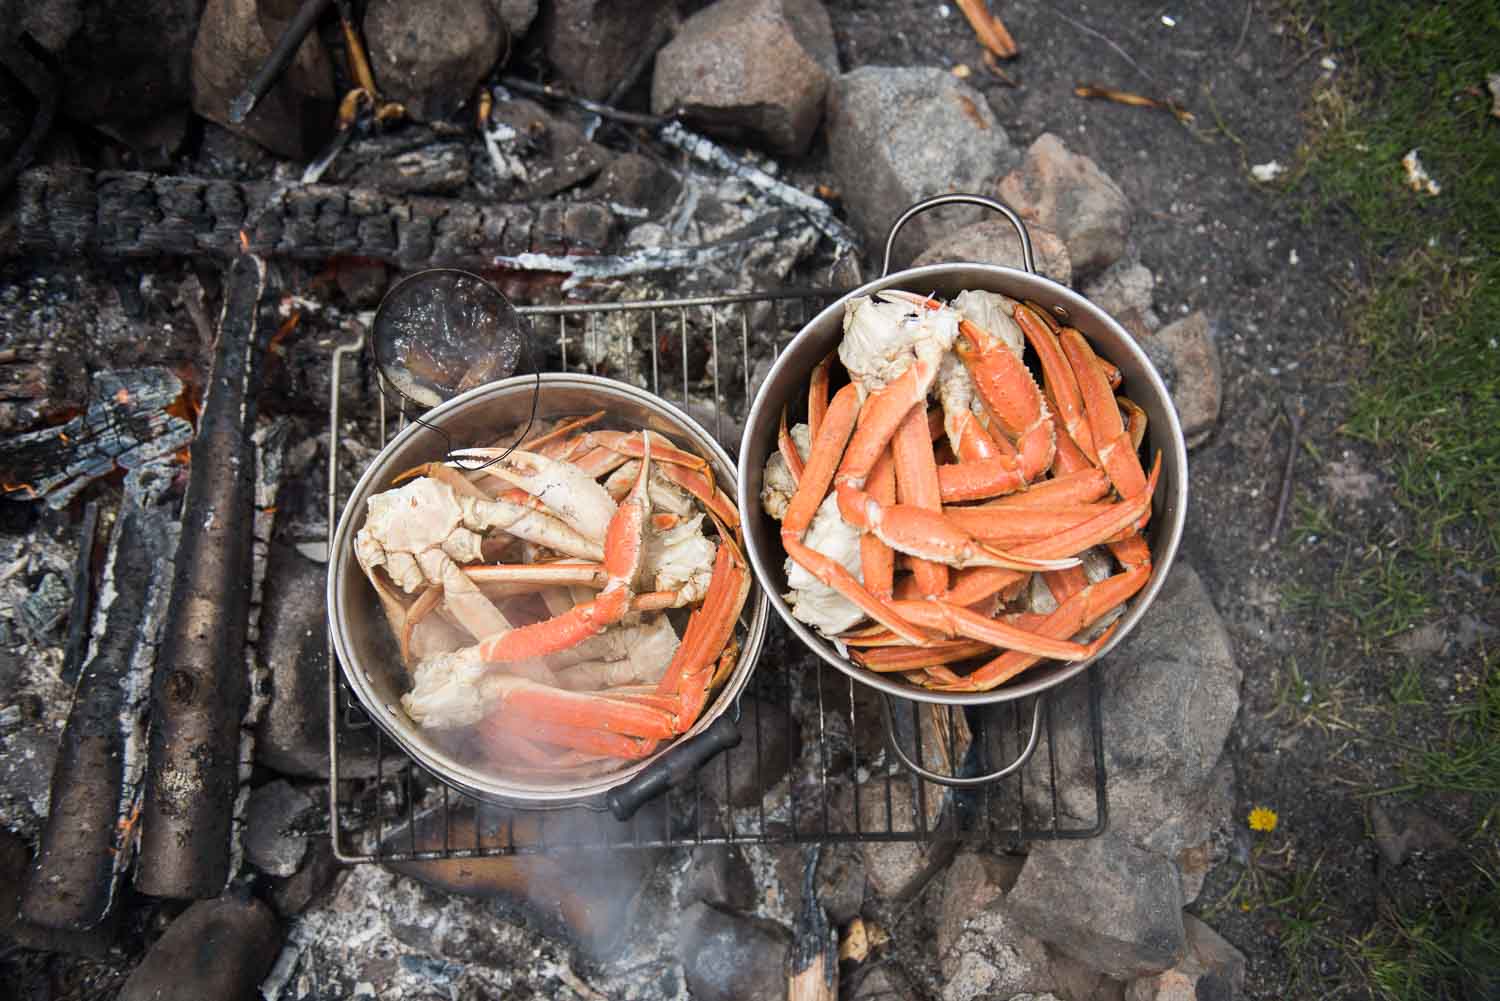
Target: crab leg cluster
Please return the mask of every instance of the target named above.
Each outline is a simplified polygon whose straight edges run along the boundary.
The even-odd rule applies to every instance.
[[[808,423],[789,426],[783,413],[776,452],[767,464],[763,505],[781,524],[794,615],[853,648],[855,659],[875,671],[899,672],[916,683],[947,690],[986,690],[1044,659],[1077,660],[1094,655],[1108,638],[1107,630],[1082,643],[1075,638],[1107,623],[1151,575],[1150,549],[1143,538],[1161,460],[1146,474],[1136,453],[1145,429],[1143,411],[1115,392],[1119,372],[1096,356],[1081,332],[1056,326],[1041,308],[991,293],[964,292],[950,304],[908,292],[889,290],[848,302],[838,357],[850,380],[830,396],[832,356],[816,368],[809,386]],[[1035,352],[1043,378],[1040,386],[1022,358],[1026,344]],[[998,651],[998,655],[961,676],[951,667]]]
[[[365,525],[356,535],[356,553],[391,623],[414,685],[402,702],[418,725],[447,729],[467,728],[493,765],[536,770],[640,757],[693,726],[714,686],[727,677],[738,653],[732,637],[749,590],[750,574],[738,544],[738,511],[715,482],[708,461],[678,448],[658,433],[587,430],[602,414],[558,425],[517,449],[481,448],[452,453],[449,464],[430,463],[398,476],[394,487],[371,498]],[[680,639],[663,612],[691,608]]]

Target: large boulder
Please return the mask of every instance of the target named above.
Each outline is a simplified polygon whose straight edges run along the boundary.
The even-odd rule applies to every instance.
[[[1177,965],[1186,949],[1180,886],[1174,864],[1159,855],[1140,849],[1113,831],[1094,839],[1038,843],[1033,846],[1015,887],[999,906],[1022,930],[1114,978],[1123,980],[1154,975]]]
[[[688,122],[716,136],[762,144],[777,153],[799,157],[807,151],[822,115],[825,94],[831,77],[837,73],[837,55],[831,21],[820,0],[720,0],[690,17],[673,40],[657,54],[652,84],[652,109],[660,115],[677,109]]]
[[[192,109],[198,114],[287,158],[309,160],[323,148],[332,136],[336,109],[332,67],[318,34],[310,32],[274,86],[267,91],[243,122],[230,121],[230,103],[242,93],[287,27],[287,20],[263,15],[257,0],[207,0],[192,47],[191,84]]]
[[[1233,1001],[1242,996],[1246,969],[1246,957],[1195,916],[1184,915],[1187,949],[1184,959],[1173,968],[1157,975],[1136,980],[1126,990],[1125,1001]]]
[[[832,163],[845,208],[871,248],[883,246],[890,227],[900,214],[918,200],[949,192],[987,190],[1020,159],[982,94],[945,71],[934,68],[902,68],[866,66],[837,78],[829,91],[826,128]],[[893,265],[902,266],[918,251],[954,229],[979,218],[980,208],[948,208],[917,217],[906,226]]]
[[[446,118],[469,99],[500,57],[506,29],[492,0],[425,0],[421,3],[409,3],[404,0],[370,0],[363,25],[370,53],[371,68],[383,97],[402,103],[412,117],[425,122]]]
[[[1192,313],[1141,340],[1142,347],[1161,373],[1170,390],[1188,446],[1193,447],[1207,439],[1216,427],[1222,399],[1221,367],[1213,321],[1202,311]]]
[[[1130,227],[1130,206],[1121,188],[1089,157],[1071,152],[1058,137],[1048,132],[1039,137],[1027,151],[1023,164],[1000,182],[998,195],[1026,218],[1060,235],[1067,245],[1076,277],[1090,278],[1123,256]]]
[[[781,1001],[787,991],[783,963],[790,936],[780,926],[740,914],[724,911],[704,903],[696,903],[682,910],[679,951],[690,996],[697,1001]]]
[[[539,30],[542,46],[559,79],[576,94],[594,100],[602,100],[636,68],[645,48],[652,43],[674,6],[667,0],[642,0],[623,4],[615,0],[554,0],[543,9]]]

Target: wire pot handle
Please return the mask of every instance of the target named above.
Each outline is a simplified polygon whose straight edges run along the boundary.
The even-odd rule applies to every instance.
[[[904,767],[926,780],[944,786],[958,788],[974,788],[990,784],[1018,770],[1028,761],[1038,745],[1042,710],[1046,695],[1044,691],[1035,697],[1029,737],[1025,746],[1011,762],[998,770],[983,775],[971,777],[960,777],[936,773],[911,760],[901,747],[895,733],[891,695],[882,693],[881,708],[888,747]]]
[[[1002,202],[985,196],[968,193],[949,193],[920,201],[907,209],[892,225],[887,238],[880,278],[888,277],[891,270],[891,261],[894,244],[900,230],[910,219],[927,211],[946,205],[962,204],[979,206],[1000,213],[1011,223],[1020,241],[1024,268],[1029,274],[1037,274],[1031,239],[1024,223],[1014,210]]]

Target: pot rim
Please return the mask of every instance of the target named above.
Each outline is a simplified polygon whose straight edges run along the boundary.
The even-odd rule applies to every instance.
[[[690,729],[651,755],[618,770],[572,783],[537,786],[513,779],[503,779],[483,769],[466,765],[428,744],[412,739],[418,728],[400,707],[381,703],[350,644],[344,612],[348,601],[359,600],[343,582],[352,572],[358,581],[367,582],[353,554],[353,536],[365,517],[365,502],[396,470],[387,468],[394,457],[414,436],[430,430],[415,421],[394,436],[367,465],[341,509],[329,556],[326,593],[329,634],[338,667],[360,706],[401,751],[445,783],[479,799],[526,809],[551,809],[580,806],[605,810],[604,795],[641,774],[664,754],[690,741],[737,703],[756,665],[770,618],[764,590],[755,578],[740,621],[745,631],[739,659],[728,680]],[[721,444],[681,408],[637,386],[580,372],[514,376],[475,387],[421,415],[422,423],[440,426],[494,396],[504,397],[534,388],[572,389],[632,400],[676,426],[679,434],[703,448],[731,481],[737,479],[737,467]]]
[[[746,551],[762,591],[785,624],[821,659],[855,680],[896,698],[945,705],[989,705],[1039,694],[1068,681],[1110,653],[1134,627],[1159,592],[1179,548],[1187,506],[1187,451],[1175,405],[1161,376],[1134,338],[1108,313],[1077,292],[1038,273],[1000,265],[971,262],[948,262],[909,268],[878,277],[842,295],[809,320],[783,348],[757,390],[745,422],[739,453],[737,501],[745,528]],[[771,388],[797,375],[792,369],[806,367],[806,360],[795,358],[797,346],[810,340],[825,324],[837,322],[842,330],[842,315],[847,301],[896,286],[920,292],[924,281],[949,277],[959,271],[978,272],[988,279],[982,287],[971,282],[964,287],[1038,301],[1048,308],[1062,307],[1071,319],[1085,314],[1111,331],[1122,351],[1100,352],[1114,362],[1123,351],[1144,375],[1153,392],[1165,403],[1166,429],[1149,428],[1150,440],[1164,430],[1162,449],[1173,453],[1163,458],[1163,476],[1153,501],[1155,535],[1152,574],[1105,645],[1091,658],[1068,663],[1058,663],[1044,676],[1022,676],[987,692],[947,692],[921,688],[863,668],[839,654],[834,645],[796,618],[772,581],[782,575],[773,571],[770,560],[785,561],[785,551],[763,552],[759,529],[750,519],[761,517],[759,496],[749,496],[749,483],[761,481],[761,473],[746,468],[757,428],[777,426],[781,414],[768,403]],[[1017,296],[997,286],[1002,281],[1028,288],[1028,294]],[[1156,522],[1164,508],[1170,517],[1166,525]]]

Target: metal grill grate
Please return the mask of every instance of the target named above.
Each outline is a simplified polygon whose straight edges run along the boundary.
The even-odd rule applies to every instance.
[[[783,630],[773,615],[767,651],[785,647],[790,654],[779,659],[764,655],[740,703],[742,744],[711,761],[685,785],[646,805],[628,822],[591,809],[519,810],[482,803],[450,789],[399,751],[353,701],[339,671],[329,671],[330,825],[335,855],[345,862],[393,862],[583,848],[624,848],[712,844],[973,839],[993,842],[1092,837],[1107,824],[1097,667],[1050,694],[1072,708],[1058,713],[1045,697],[967,711],[904,702],[893,709],[905,756],[919,762],[943,760],[978,775],[1023,757],[1035,733],[1036,753],[1007,776],[975,789],[951,791],[913,776],[870,736],[885,733],[878,695],[804,651],[776,642]],[[748,408],[756,356],[768,359],[837,294],[826,290],[791,290],[647,302],[519,308],[531,319],[538,344],[556,343],[552,366],[620,379],[645,388],[693,413],[734,454],[740,429],[734,414]],[[328,530],[330,546],[339,509],[340,378],[343,366],[363,349],[363,338],[334,349],[330,411]],[[345,778],[356,741],[369,775]],[[709,358],[695,358],[690,346],[700,334],[708,337]],[[966,757],[958,735],[967,727],[974,735]],[[381,397],[379,421],[382,446],[388,419]],[[800,732],[800,749],[784,737]]]

